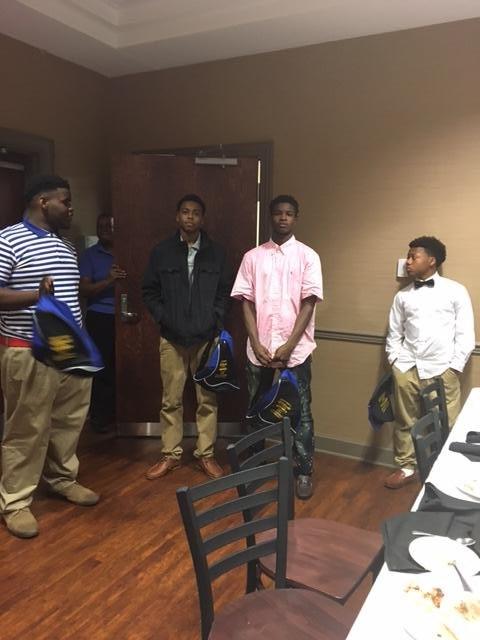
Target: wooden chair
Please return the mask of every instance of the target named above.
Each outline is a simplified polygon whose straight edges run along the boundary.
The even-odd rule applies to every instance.
[[[417,465],[420,478],[422,485],[426,481],[431,469],[443,446],[442,435],[442,428],[440,423],[439,412],[434,410],[418,420],[413,426],[411,432],[417,460]]]
[[[422,390],[420,394],[425,415],[432,411],[437,411],[438,413],[441,429],[442,444],[447,440],[449,433],[449,420],[443,379],[440,377],[435,377],[433,382]]]
[[[285,589],[285,577],[288,522],[289,462],[282,457],[278,462],[227,476],[193,488],[181,488],[177,490],[177,498],[195,569],[201,613],[201,640],[263,640],[270,638],[285,640],[306,640],[312,638],[320,640],[342,640],[347,636],[349,625],[345,620],[343,608],[310,591]],[[243,564],[247,564],[247,595],[227,605],[218,613],[214,614],[212,582],[221,575]],[[265,482],[276,481],[277,486],[242,497],[232,497],[230,492],[223,503],[204,509],[196,504],[205,498],[260,480]],[[271,553],[275,559],[275,589],[255,591],[258,558]],[[203,528],[233,514],[239,514],[249,510],[248,523],[242,517],[235,526],[205,534]],[[209,553],[217,552],[227,545],[244,539],[246,546],[208,562]],[[276,513],[254,518],[251,510],[276,505]],[[271,531],[268,541],[255,542],[255,533]]]
[[[289,419],[256,431],[234,444],[228,446],[227,451],[231,467],[234,472],[250,469],[283,456],[287,457],[290,463],[288,540],[286,584],[291,587],[311,590],[322,594],[340,603],[344,604],[366,575],[371,571],[375,578],[383,563],[383,542],[380,534],[322,518],[294,518],[294,484],[292,458],[292,441]],[[273,556],[260,559],[259,568],[272,579],[276,576]],[[264,482],[257,482],[239,486],[240,495],[250,495],[257,491]],[[263,440],[272,445],[259,452],[249,455],[256,443]],[[267,534],[262,534],[256,538],[262,540]],[[271,438],[278,438],[273,444]]]

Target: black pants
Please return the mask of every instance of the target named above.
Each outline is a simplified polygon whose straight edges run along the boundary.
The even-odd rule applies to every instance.
[[[108,423],[114,420],[115,416],[115,315],[89,310],[86,315],[86,328],[100,352],[104,362],[105,368],[94,376],[93,382],[90,413],[90,420],[101,423]]]
[[[297,466],[297,473],[310,476],[313,472],[314,437],[314,425],[311,410],[311,355],[300,365],[290,368],[290,371],[297,377],[300,400],[300,418],[294,434],[294,456]],[[255,397],[259,397],[269,389],[273,378],[274,370],[264,368],[247,361],[246,373],[250,404]],[[266,372],[270,372],[272,376],[262,376]]]

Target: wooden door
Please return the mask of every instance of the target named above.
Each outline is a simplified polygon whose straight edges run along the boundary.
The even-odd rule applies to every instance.
[[[18,162],[19,157],[12,158],[10,154],[9,156],[0,156],[0,229],[21,221],[24,208],[24,197],[25,175],[24,166]],[[0,387],[0,413],[3,414],[3,394]],[[0,424],[0,437],[4,426]],[[0,423],[4,419],[0,416]]]
[[[18,162],[5,161],[0,155],[0,229],[21,221],[25,206],[24,201],[25,171],[24,166]],[[10,161],[11,155],[7,157]]]
[[[128,279],[117,286],[116,337],[117,423],[121,434],[157,435],[159,431],[159,415],[162,391],[159,370],[159,330],[142,302],[141,283],[151,250],[161,240],[173,234],[176,229],[175,217],[177,201],[187,193],[197,193],[206,203],[205,229],[210,236],[225,247],[234,273],[238,270],[243,253],[255,246],[257,219],[257,160],[253,158],[240,158],[237,166],[215,166],[195,164],[195,158],[141,154],[116,157],[113,166],[113,188],[112,199],[115,230],[115,261],[128,272]],[[228,316],[226,326],[233,336],[241,391],[219,396],[219,431],[225,430],[225,424],[238,424],[244,417],[247,404],[247,395],[244,371],[246,359],[245,350],[246,335],[243,326],[240,304],[234,302]],[[193,381],[188,381],[184,399],[184,420],[189,434],[195,421],[195,403]]]

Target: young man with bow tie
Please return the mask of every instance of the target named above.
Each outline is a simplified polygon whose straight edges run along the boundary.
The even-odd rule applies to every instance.
[[[475,345],[473,310],[468,292],[464,286],[452,280],[440,276],[437,270],[446,259],[446,246],[434,237],[422,236],[410,242],[406,266],[407,273],[414,281],[396,294],[390,313],[386,349],[389,362],[392,366],[397,424],[394,433],[394,459],[398,469],[389,475],[384,483],[387,488],[398,489],[416,480],[416,460],[411,434],[412,425],[422,416],[420,391],[434,381],[434,377],[440,376],[444,383],[450,427],[454,423],[460,410],[460,376]]]

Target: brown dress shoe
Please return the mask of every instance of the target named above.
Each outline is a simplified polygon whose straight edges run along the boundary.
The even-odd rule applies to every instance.
[[[197,465],[199,469],[205,473],[208,477],[212,479],[216,479],[220,478],[224,476],[224,472],[222,468],[216,461],[214,457],[201,457],[197,459]]]
[[[165,476],[168,472],[172,471],[181,467],[181,460],[176,459],[171,457],[164,456],[146,472],[146,479],[153,480]]]
[[[387,477],[384,483],[384,487],[391,489],[398,489],[403,487],[413,482],[417,481],[417,474],[415,471],[413,474],[407,475],[404,473],[403,469],[398,469]]]

